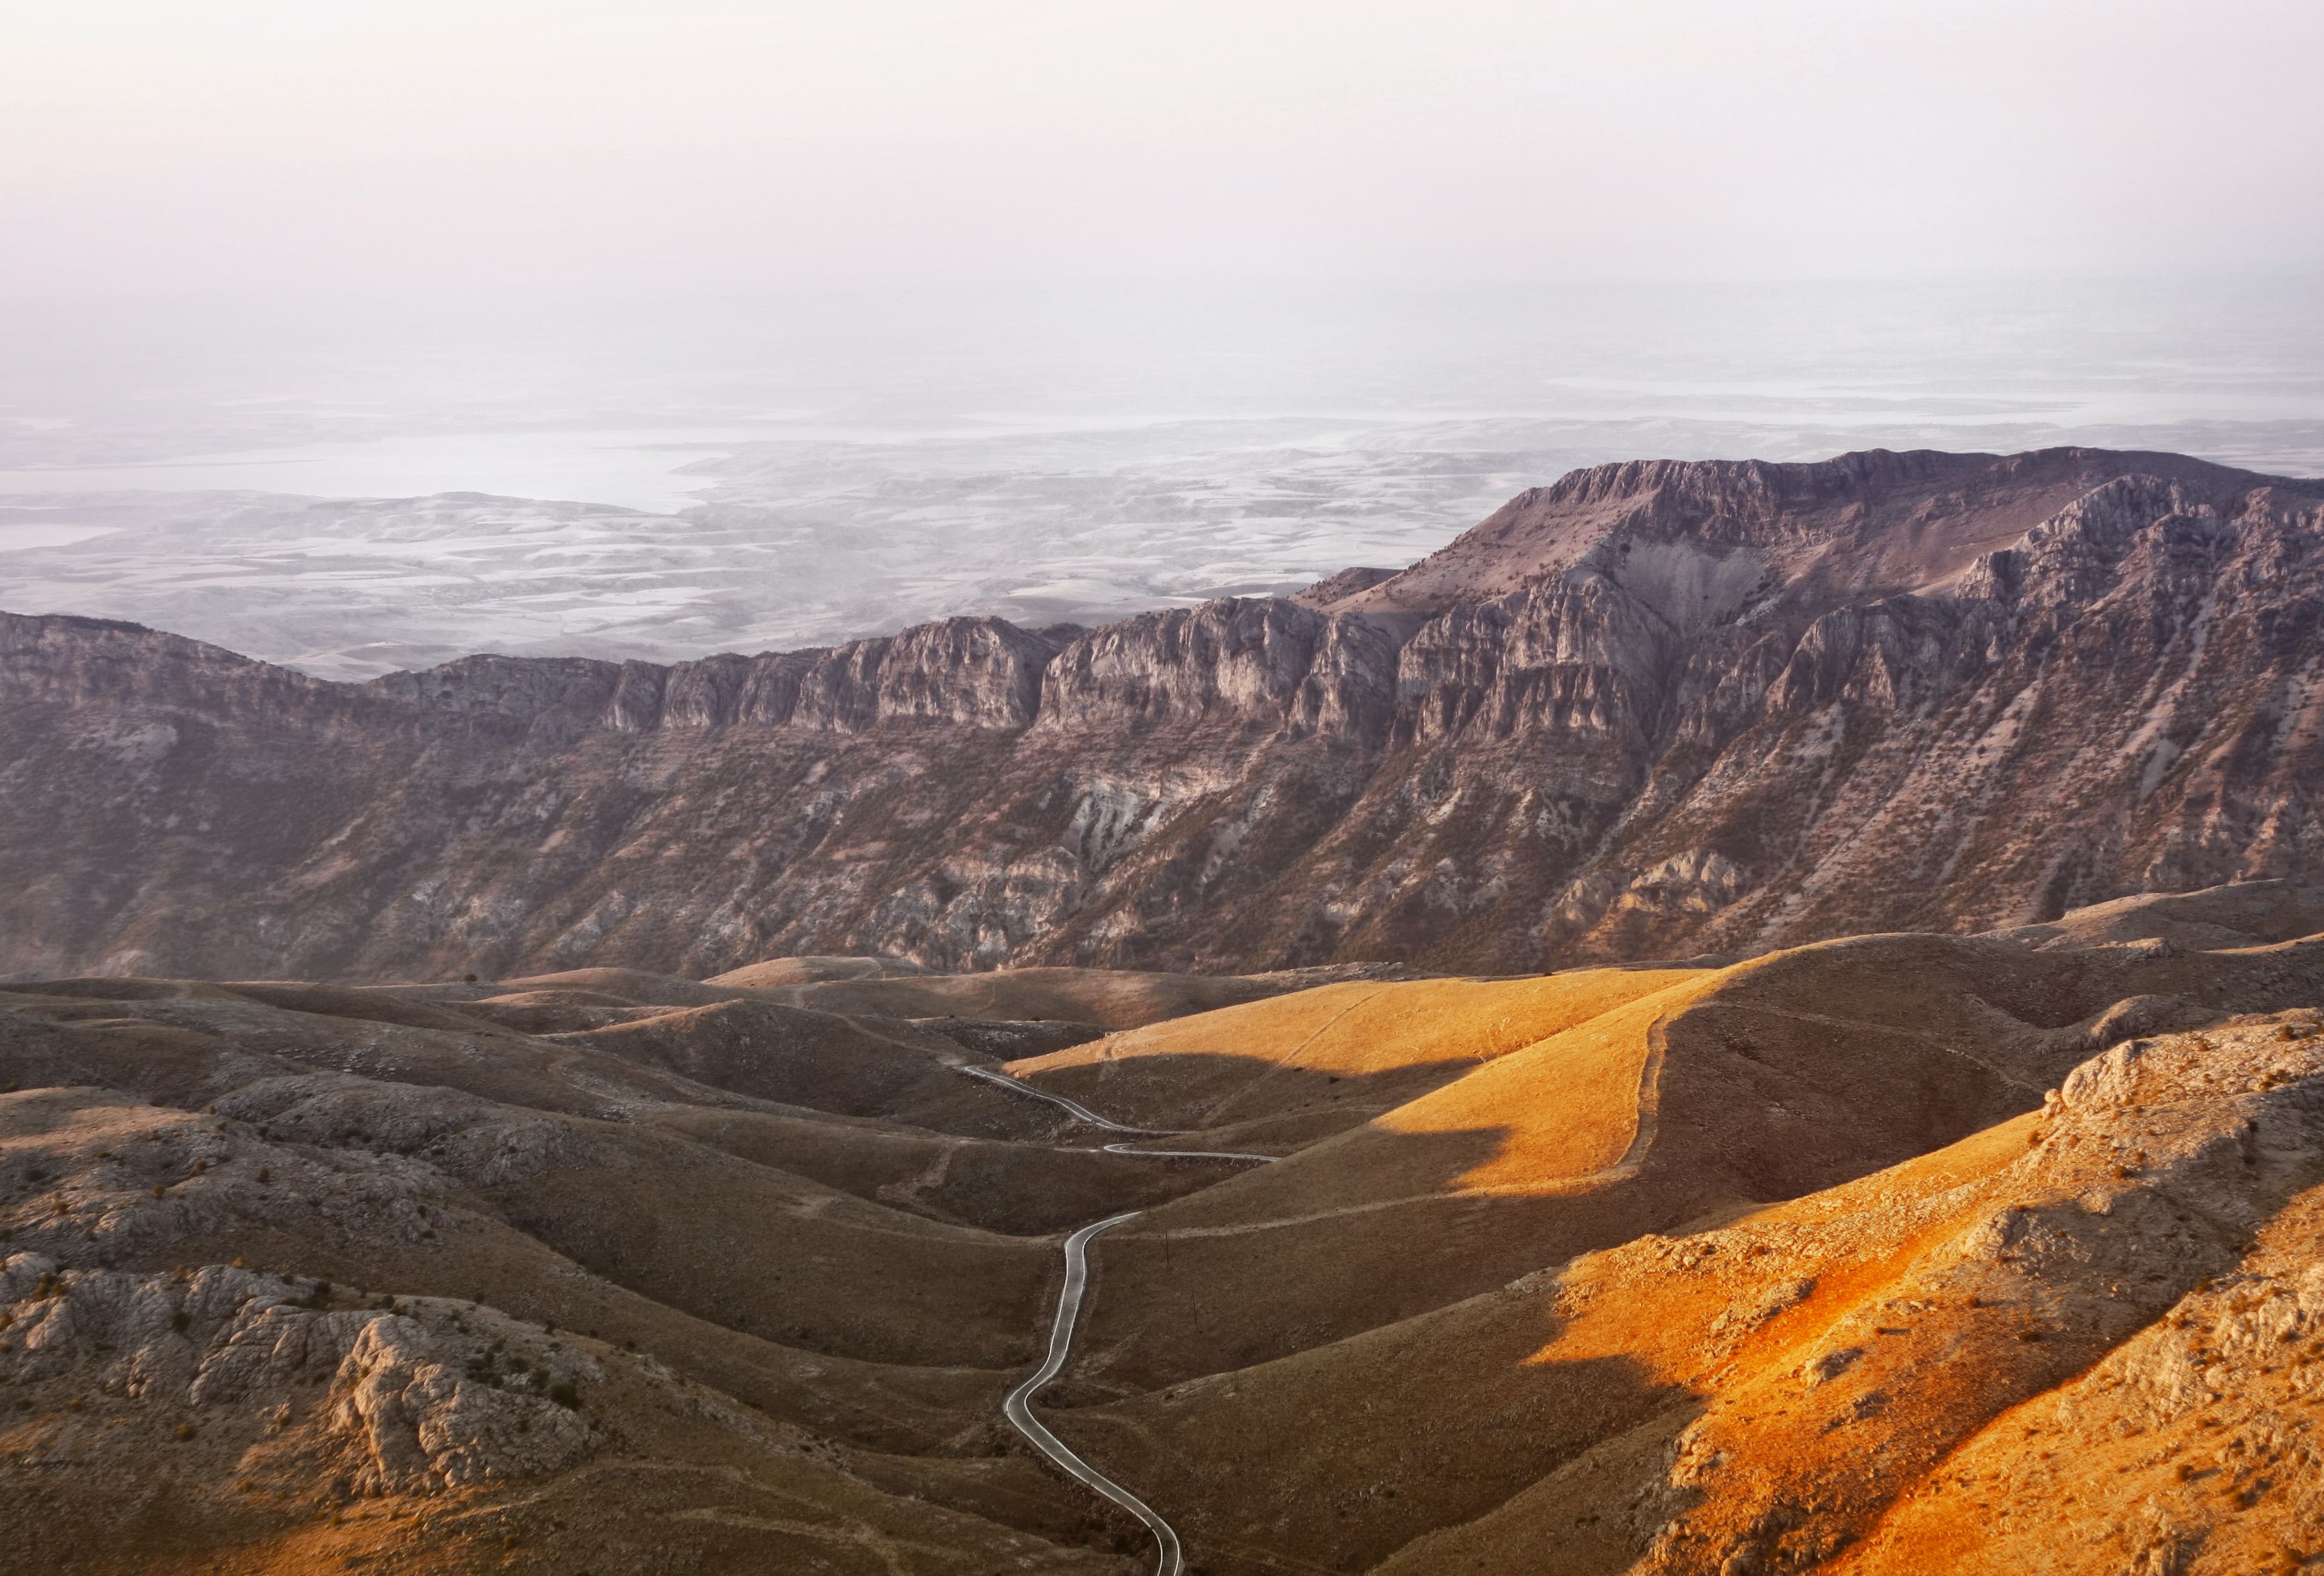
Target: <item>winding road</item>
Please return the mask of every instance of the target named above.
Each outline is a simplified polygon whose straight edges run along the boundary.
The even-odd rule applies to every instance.
[[[1138,1218],[1143,1211],[1129,1211],[1087,1225],[1073,1232],[1064,1243],[1065,1276],[1043,1365],[1007,1394],[1001,1409],[1007,1421],[1047,1459],[1070,1476],[1132,1515],[1151,1531],[1158,1549],[1155,1576],[1184,1576],[1184,1551],[1175,1529],[1139,1497],[1091,1465],[1052,1433],[1031,1411],[1031,1399],[1060,1375],[1070,1357],[1072,1341],[1089,1280],[1089,1243],[1102,1232]],[[1098,1115],[1077,1101],[982,1067],[958,1065],[955,1070],[1056,1104],[1084,1121],[1109,1130],[1153,1137],[1176,1137],[1175,1133],[1126,1126]],[[1106,1152],[1270,1163],[1279,1157],[1241,1152],[1140,1149],[1127,1142],[1102,1146]]]
[[[1100,1115],[1071,1098],[1035,1087],[1022,1081],[982,1066],[955,1064],[954,1070],[1060,1107],[1080,1120],[1110,1131],[1152,1137],[1175,1137],[1174,1132],[1139,1128],[1119,1123]]]
[[[1100,1233],[1136,1218],[1141,1212],[1132,1211],[1083,1227],[1068,1237],[1065,1245],[1065,1274],[1046,1359],[1039,1369],[1009,1393],[1002,1405],[1003,1415],[1033,1445],[1066,1473],[1135,1516],[1153,1533],[1159,1551],[1156,1576],[1183,1576],[1184,1562],[1180,1540],[1172,1526],[1140,1498],[1093,1467],[1057,1437],[1030,1411],[1030,1398],[1059,1375],[1069,1357],[1071,1341],[1088,1280],[1087,1244]]]

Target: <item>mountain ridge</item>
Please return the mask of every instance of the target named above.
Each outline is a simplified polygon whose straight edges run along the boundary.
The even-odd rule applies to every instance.
[[[0,858],[19,890],[0,904],[0,971],[383,977],[445,968],[501,973],[617,963],[708,973],[771,954],[880,952],[947,969],[1045,963],[1235,970],[1382,959],[1506,972],[1681,951],[1743,952],[1868,930],[2024,924],[2135,889],[2318,873],[2324,832],[2304,787],[2324,750],[2324,710],[2300,651],[2313,629],[2324,486],[2172,456],[2061,448],[2010,457],[1871,451],[1820,463],[1627,462],[1529,491],[1427,559],[1329,600],[1230,598],[1079,631],[964,616],[830,648],[661,664],[481,656],[358,685],[335,684],[119,622],[0,614],[0,784],[20,813]]]

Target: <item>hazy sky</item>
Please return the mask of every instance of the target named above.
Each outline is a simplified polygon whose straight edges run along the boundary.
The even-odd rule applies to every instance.
[[[1956,270],[2307,270],[2324,265],[2324,4],[2305,0],[1782,4],[1725,0],[1120,3],[1116,0],[4,0],[0,27],[0,293],[467,286],[584,291],[1149,277],[1494,280],[1885,274]]]

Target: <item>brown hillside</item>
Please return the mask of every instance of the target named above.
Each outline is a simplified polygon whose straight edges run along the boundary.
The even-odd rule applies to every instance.
[[[773,986],[691,1007],[652,977],[374,988],[101,978],[0,989],[0,1517],[27,1572],[379,1568],[422,1573],[818,1570],[877,1576],[1149,1569],[1145,1530],[1031,1452],[1000,1408],[1048,1344],[1069,1230],[1139,1211],[1097,1239],[1064,1374],[1035,1404],[1059,1435],[1167,1517],[1202,1576],[1333,1571],[1692,1573],[1965,1571],[2244,1572],[2324,1548],[2313,1431],[2324,1332],[2316,1214],[2324,1191],[2324,935],[2292,937],[2307,898],[2267,886],[2115,905],[1998,935],[1865,935],[1714,967],[1603,969],[1522,979],[1333,980],[1017,1057],[1018,1091],[972,1076],[1025,1022],[850,1015],[789,1005]],[[1185,1002],[1215,987],[1074,976],[1079,1001]],[[1045,1090],[1177,1135],[1124,1139],[1038,1098]],[[817,964],[808,988],[896,982]],[[1279,1161],[1173,1155],[1250,1141]]]

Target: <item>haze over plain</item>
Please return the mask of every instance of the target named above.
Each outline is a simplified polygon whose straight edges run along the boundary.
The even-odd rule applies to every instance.
[[[1230,592],[1282,591],[1351,563],[1406,563],[1534,481],[1637,455],[1808,459],[1861,447],[2018,449],[2065,441],[2177,450],[2284,474],[2324,472],[2324,243],[2315,204],[2324,121],[2297,74],[2324,42],[2312,7],[1987,7],[1452,6],[1081,8],[1040,5],[587,8],[106,5],[26,15],[0,69],[0,128],[27,156],[1,167],[0,570],[10,608],[128,617],[335,677],[360,677],[476,649],[670,659],[830,641],[963,611],[1092,622]],[[383,504],[453,491],[514,501]]]

